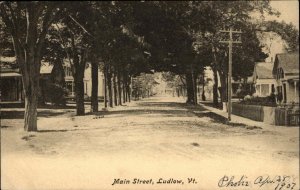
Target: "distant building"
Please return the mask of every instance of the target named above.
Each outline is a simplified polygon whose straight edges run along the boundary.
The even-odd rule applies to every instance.
[[[253,81],[255,88],[255,94],[260,97],[264,97],[269,96],[272,92],[275,93],[276,83],[276,81],[272,73],[273,65],[273,63],[261,62],[257,62],[259,63],[255,63],[253,75]]]
[[[278,102],[287,103],[299,103],[299,54],[298,52],[296,53],[286,53],[278,54],[276,55],[273,70],[272,72],[275,79],[276,79],[277,85],[277,91],[278,95],[277,100]]]
[[[66,88],[68,89],[69,95],[70,97],[75,96],[75,91],[74,87],[75,87],[74,79],[72,75],[72,72],[70,63],[68,60],[64,60],[63,67],[64,73],[65,71],[65,76]],[[84,73],[84,92],[87,97],[91,97],[92,82],[91,73],[91,64],[87,62],[87,66]],[[98,96],[103,97],[104,97],[104,74],[99,69],[98,74]]]

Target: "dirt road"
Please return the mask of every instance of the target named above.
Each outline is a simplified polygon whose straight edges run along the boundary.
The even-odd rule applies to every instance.
[[[3,115],[1,123],[1,171],[2,189],[137,189],[218,189],[222,186],[229,185],[220,189],[273,189],[282,185],[284,189],[299,189],[299,127],[289,127],[260,128],[238,124],[225,124],[223,118],[198,106],[186,106],[183,99],[168,97],[155,97],[146,100],[128,103],[127,105],[100,112],[96,115],[75,116],[73,109],[49,109],[39,110],[38,128],[40,132],[30,133],[23,132],[22,125],[22,109],[2,109]]]

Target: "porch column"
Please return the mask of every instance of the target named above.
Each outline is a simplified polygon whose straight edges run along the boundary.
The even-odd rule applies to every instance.
[[[71,87],[72,85],[72,90],[71,95],[74,95],[74,81],[72,81],[71,85],[72,83]]]
[[[286,81],[286,103],[291,102],[290,97],[288,94],[289,94],[289,83],[290,82]],[[289,98],[289,99],[288,100],[288,98]]]
[[[87,86],[87,82],[85,82],[85,88],[86,86],[85,91],[86,91],[85,94],[89,94],[87,93],[88,89]]]
[[[261,93],[262,89],[262,84],[260,84],[260,96],[262,96],[262,91]]]
[[[294,81],[294,88],[295,86],[294,90],[295,94],[294,92],[294,101],[296,102],[300,102],[298,101],[297,90],[297,81]]]
[[[286,91],[286,84],[282,82],[282,100],[284,104],[284,100],[286,100],[286,95],[285,97]]]

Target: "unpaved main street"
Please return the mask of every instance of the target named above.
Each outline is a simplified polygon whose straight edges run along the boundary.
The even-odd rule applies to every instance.
[[[220,179],[225,175],[229,177],[234,176],[233,183],[241,181],[235,189],[274,189],[278,184],[282,186],[283,180],[278,177],[286,175],[284,183],[292,185],[288,188],[285,184],[284,189],[299,189],[299,127],[271,127],[262,128],[235,123],[227,125],[221,117],[198,106],[188,106],[184,104],[184,100],[171,97],[155,97],[134,102],[105,111],[100,112],[96,115],[74,116],[74,109],[39,109],[38,132],[32,133],[23,132],[22,123],[23,109],[17,108],[2,109],[1,131],[1,181],[2,189],[146,189],[218,189],[220,184],[226,186],[227,182],[220,183]],[[260,187],[260,179],[269,177],[270,181],[275,178],[277,182],[265,184]],[[134,184],[134,178],[141,180],[150,184]],[[172,184],[156,183],[159,182],[173,182]],[[117,184],[120,183],[129,181],[129,184]],[[221,189],[231,189],[223,186]]]

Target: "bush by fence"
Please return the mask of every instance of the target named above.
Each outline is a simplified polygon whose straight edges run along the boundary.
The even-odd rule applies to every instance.
[[[267,106],[276,107],[276,103],[275,98],[274,96],[270,96],[266,97],[250,97],[249,99],[245,99],[242,101],[240,102],[243,104],[250,105],[254,105]]]

